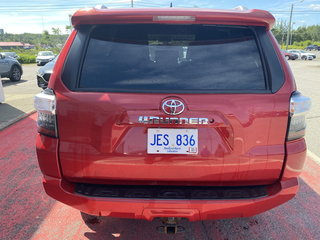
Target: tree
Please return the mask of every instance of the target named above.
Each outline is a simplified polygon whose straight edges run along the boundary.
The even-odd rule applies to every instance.
[[[67,25],[66,24],[65,29],[68,34],[70,34],[72,30],[72,26],[71,25]]]
[[[281,20],[277,22],[274,26],[271,31],[277,40],[280,45],[283,45],[285,43],[286,37],[288,30],[288,25],[286,21],[283,21],[281,18]]]
[[[61,30],[58,28],[56,28],[52,27],[52,31],[54,35],[60,35],[61,34]]]
[[[51,44],[50,40],[51,40],[49,32],[46,30],[44,32],[43,30],[42,37],[40,43],[47,46],[51,46]]]
[[[298,45],[299,46],[304,47],[311,44],[315,44],[315,42],[319,42],[320,40],[320,25],[314,25],[310,26],[302,26],[297,28],[296,30],[292,30],[292,41],[290,42],[294,42],[294,45]],[[277,40],[280,45],[286,44],[285,43],[285,41],[288,29],[288,24],[284,21],[280,20],[273,28],[271,31]]]

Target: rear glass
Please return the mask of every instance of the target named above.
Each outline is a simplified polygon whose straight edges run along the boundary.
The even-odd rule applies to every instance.
[[[247,27],[204,25],[176,25],[154,24],[132,24],[130,25],[98,25],[91,33],[80,76],[79,88],[102,89],[107,91],[126,92],[161,92],[165,91],[174,92],[229,90],[266,90],[266,83],[262,63],[255,35],[252,29]]]

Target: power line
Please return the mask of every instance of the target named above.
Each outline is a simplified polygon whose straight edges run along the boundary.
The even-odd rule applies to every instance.
[[[76,8],[85,7],[94,7],[95,4],[92,4],[84,3],[82,4],[58,4],[52,5],[48,4],[36,5],[27,5],[7,6],[2,6],[1,5],[0,10],[8,10],[12,11],[17,10],[21,10],[32,9],[30,10],[37,9],[52,9],[70,7]],[[134,5],[150,6],[159,7],[169,7],[163,4],[146,2],[135,2]],[[320,13],[320,11],[314,10],[294,10],[294,12],[298,12],[309,13],[313,12],[314,13]],[[118,2],[113,2],[115,3],[108,3],[105,5],[115,5],[124,7],[126,6],[128,7],[132,5],[125,5]],[[290,13],[290,10],[268,10],[269,12],[273,12]],[[184,6],[187,7],[191,7],[189,6]]]
[[[12,8],[6,8],[0,7],[0,11],[20,12],[29,11],[27,12],[46,10],[68,10],[67,7],[79,9],[79,8],[90,7],[87,5],[79,6],[67,6],[62,5],[58,6],[45,6],[30,8],[30,9],[22,7],[21,8],[17,8],[13,10]],[[134,5],[136,6],[149,7],[162,7],[162,5],[157,5],[138,3]],[[320,11],[292,11],[295,13],[301,13],[320,14]],[[290,13],[290,11],[270,11],[268,12],[275,13]]]
[[[0,8],[0,12],[37,12],[53,10],[72,10],[81,8],[86,7],[92,7],[98,2],[91,2],[86,1],[86,3],[70,4],[71,3],[61,4],[56,4],[54,5],[46,3],[40,3],[36,5],[32,4],[24,5],[18,4],[20,5],[2,6]],[[138,7],[168,7],[164,4],[157,3],[153,3],[146,1],[136,1],[138,2],[134,2],[134,5]],[[123,2],[110,2],[104,3],[108,6],[126,7],[130,7],[130,2],[128,1],[127,5]],[[307,10],[295,10],[294,13],[311,14],[320,14],[320,11],[314,10],[309,11]],[[268,10],[272,13],[290,13],[290,10]]]

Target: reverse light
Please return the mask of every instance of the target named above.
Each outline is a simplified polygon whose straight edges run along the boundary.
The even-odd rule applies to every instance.
[[[54,93],[52,89],[47,88],[42,92],[36,95],[34,99],[34,104],[36,111],[37,109],[38,117],[37,122],[38,128],[38,132],[44,135],[52,137],[58,137],[57,133],[56,114],[56,99]]]
[[[195,16],[154,16],[153,19],[153,21],[195,21]]]
[[[290,101],[290,112],[289,127],[287,139],[288,141],[298,139],[304,137],[305,133],[306,125],[306,115],[310,109],[311,105],[311,101],[309,97],[303,96],[300,92],[296,92],[292,94]]]

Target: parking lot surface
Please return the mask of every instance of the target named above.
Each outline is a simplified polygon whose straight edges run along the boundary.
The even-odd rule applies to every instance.
[[[310,113],[307,116],[307,125],[306,138],[309,150],[316,154],[320,157],[320,140],[319,142],[320,130],[319,126],[320,118],[320,59],[320,55],[318,52],[318,59],[310,61],[297,60],[293,61],[289,61],[290,65],[295,77],[298,90],[312,99],[312,105]]]
[[[37,87],[36,80],[36,72],[39,67],[34,64],[23,65],[23,72],[22,79],[18,82],[12,82],[8,79],[5,78],[1,79],[3,85],[5,98],[5,102],[0,105],[0,130],[5,127],[22,118],[34,110],[33,102],[33,98],[35,94],[39,93],[41,89]]]
[[[156,228],[162,224],[158,219],[152,222],[136,220],[109,218],[101,218],[97,221],[85,223],[78,211],[52,199],[43,192],[41,174],[37,163],[35,149],[36,115],[34,114],[0,131],[0,159],[1,165],[0,184],[0,240],[29,239],[39,240],[84,239],[96,240],[101,239],[155,239],[224,239],[320,239],[320,163],[316,155],[320,156],[319,136],[320,100],[319,92],[320,59],[311,61],[288,61],[295,75],[299,90],[304,94],[312,98],[312,109],[308,117],[307,141],[308,147],[315,155],[309,153],[305,168],[300,180],[300,191],[294,199],[279,207],[254,217],[190,223],[182,220],[181,224],[187,231],[171,236],[157,232]],[[36,85],[36,70],[39,68],[34,65],[24,65],[23,81],[16,83],[3,79],[6,102],[0,105],[0,126],[8,126],[8,122],[33,112],[33,96],[41,90]]]
[[[0,148],[0,158],[2,165],[0,179],[1,183],[6,183],[0,185],[0,199],[1,203],[0,214],[0,240],[19,240],[30,239],[37,240],[88,239],[92,240],[105,239],[128,239],[132,240],[153,239],[184,239],[188,240],[195,239],[220,239],[224,240],[239,239],[320,239],[320,187],[318,183],[320,176],[320,166],[309,157],[305,169],[300,180],[301,187],[297,196],[286,204],[264,213],[253,217],[212,221],[194,222],[180,222],[187,231],[171,236],[157,232],[156,228],[161,225],[159,220],[151,222],[140,220],[136,220],[109,218],[102,218],[94,222],[86,223],[82,220],[81,215],[78,211],[53,200],[44,193],[41,182],[41,174],[37,164],[35,149],[36,115],[35,114],[0,132],[1,143]]]

